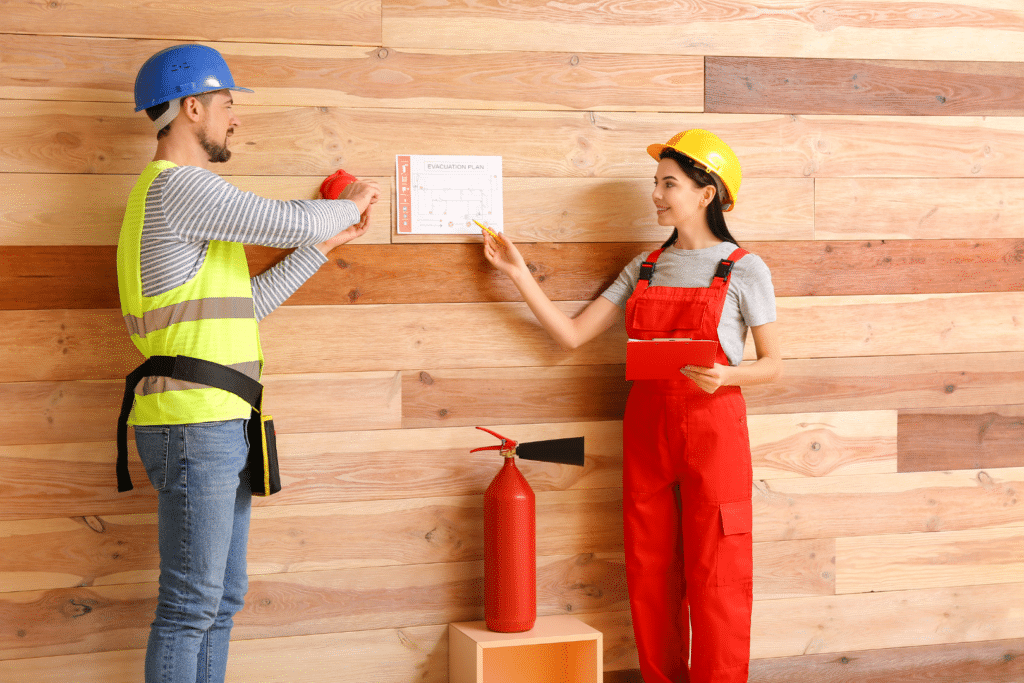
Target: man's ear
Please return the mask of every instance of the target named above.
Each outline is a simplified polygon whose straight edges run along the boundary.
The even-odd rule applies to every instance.
[[[190,96],[185,98],[181,106],[182,111],[192,122],[198,122],[202,117],[205,112],[205,108],[199,98],[194,96]]]

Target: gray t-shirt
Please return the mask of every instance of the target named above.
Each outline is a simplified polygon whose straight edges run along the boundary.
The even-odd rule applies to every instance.
[[[718,331],[719,340],[730,364],[737,365],[741,362],[748,327],[755,327],[777,320],[774,292],[770,271],[762,260],[752,253],[735,262]],[[697,250],[689,250],[672,247],[665,250],[659,258],[650,286],[695,287],[709,287],[720,260],[727,259],[736,248],[735,244],[723,242],[714,246]],[[652,252],[644,252],[633,259],[622,271],[617,278],[601,295],[623,309],[634,290],[639,276],[640,263]]]

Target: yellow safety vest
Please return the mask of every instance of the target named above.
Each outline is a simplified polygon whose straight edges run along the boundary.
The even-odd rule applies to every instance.
[[[122,313],[134,344],[145,357],[185,355],[229,366],[259,380],[263,360],[253,302],[250,278],[243,246],[238,243],[211,241],[202,266],[191,280],[165,293],[152,297],[143,296],[141,276],[141,240],[149,188],[159,173],[176,165],[167,161],[153,161],[146,167],[130,195],[118,243],[117,256],[118,282]],[[226,391],[164,377],[148,377],[136,387],[134,404],[128,425],[182,424],[249,418],[252,407],[239,397]]]

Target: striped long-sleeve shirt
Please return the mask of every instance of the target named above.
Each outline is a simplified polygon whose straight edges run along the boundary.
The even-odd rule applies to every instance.
[[[271,269],[251,279],[256,317],[262,319],[282,303],[327,260],[315,246],[360,219],[356,204],[347,200],[270,200],[240,190],[212,172],[195,166],[181,166],[167,169],[160,173],[149,189],[141,243],[141,277],[144,296],[156,296],[188,282],[202,267],[210,240],[297,249]]]

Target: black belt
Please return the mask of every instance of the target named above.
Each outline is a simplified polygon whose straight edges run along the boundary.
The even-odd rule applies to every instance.
[[[263,387],[261,383],[238,370],[206,360],[185,356],[152,356],[129,374],[126,379],[124,396],[117,427],[117,457],[116,470],[119,493],[133,489],[127,461],[127,420],[134,402],[136,385],[145,377],[160,376],[201,384],[227,391],[240,397],[252,406],[254,410],[259,410]]]

